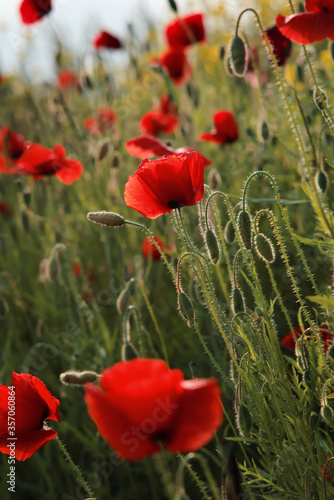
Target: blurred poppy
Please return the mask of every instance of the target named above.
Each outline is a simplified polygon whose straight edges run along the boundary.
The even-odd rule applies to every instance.
[[[283,338],[280,342],[280,346],[287,348],[294,351],[296,345],[295,340],[295,336],[297,339],[301,337],[303,333],[308,327],[304,325],[302,330],[299,326],[293,328],[293,331],[291,331],[286,335]],[[328,350],[333,343],[334,337],[328,326],[325,324],[319,326],[319,332],[322,338],[324,344],[325,354]]]
[[[137,157],[141,159],[145,159],[149,157],[154,156],[160,157],[166,155],[195,151],[189,147],[184,147],[175,149],[169,146],[168,146],[158,139],[152,136],[148,135],[144,135],[129,140],[125,144],[127,151],[133,156]],[[212,161],[208,158],[201,154],[203,161],[203,166],[206,167],[212,164]]]
[[[60,70],[58,74],[58,80],[57,84],[58,88],[62,89],[66,89],[70,87],[78,87],[79,83],[77,76],[71,71],[69,70]]]
[[[193,13],[180,17],[179,17],[172,21],[166,26],[165,31],[167,41],[170,47],[175,48],[183,48],[194,43],[204,41],[205,39],[205,30],[203,22],[203,13]]]
[[[142,116],[139,126],[142,133],[151,135],[156,136],[161,133],[170,134],[174,132],[178,125],[178,119],[174,115],[160,111],[150,111]]]
[[[144,240],[141,246],[143,254],[146,259],[152,259],[153,261],[157,261],[161,259],[161,255],[149,236],[147,236]],[[170,250],[170,247],[166,246],[162,240],[158,237],[154,236],[155,241],[161,249],[162,251],[169,250]]]
[[[326,464],[325,462],[322,466],[322,472],[323,476],[325,474],[325,479],[328,483],[329,482],[331,481],[330,476],[331,472],[330,471],[330,466],[329,468],[327,467],[325,472],[325,468]],[[333,460],[331,464],[332,468],[332,474],[334,477],[334,464]],[[327,456],[326,458],[326,462],[327,461],[331,458]]]
[[[305,5],[305,12],[286,16],[277,15],[276,20],[276,25],[279,30],[285,37],[294,42],[301,44],[309,44],[329,38],[334,41],[334,4],[333,0],[306,0]]]
[[[192,69],[186,57],[184,50],[177,48],[169,48],[159,56],[159,62],[176,86],[180,86],[188,81],[192,73]]]
[[[6,217],[10,217],[13,215],[13,211],[12,209],[7,203],[0,201],[0,214],[4,215]]]
[[[98,135],[105,132],[109,129],[112,128],[117,119],[117,116],[114,110],[110,108],[99,108],[97,117],[89,117],[84,120],[84,125],[85,129],[93,135]]]
[[[63,146],[56,144],[53,150],[45,147],[37,143],[31,143],[16,162],[15,160],[15,165],[9,169],[7,173],[31,175],[35,179],[39,179],[45,176],[54,175],[63,183],[68,185],[79,179],[83,172],[83,165],[77,160],[65,158],[66,151]]]
[[[284,65],[291,54],[292,46],[292,42],[282,34],[279,30],[276,25],[265,30],[266,35],[271,46],[273,52],[276,58],[278,66]]]
[[[93,44],[96,49],[106,48],[111,49],[120,49],[122,48],[122,44],[120,40],[115,36],[105,31],[100,31],[95,37],[93,41]]]
[[[196,151],[192,151],[179,154],[170,155],[156,160],[144,160],[133,175],[129,177],[125,187],[124,195],[127,206],[136,210],[150,219],[154,219],[165,213],[169,213],[174,209],[194,205],[203,198],[204,186],[204,169],[202,156]]]
[[[80,277],[82,274],[81,269],[78,263],[74,262],[73,262],[72,266],[74,274],[78,277]]]
[[[60,403],[48,390],[43,382],[36,377],[29,374],[20,374],[12,372],[12,385],[8,387],[0,384],[0,451],[5,454],[11,455],[15,454],[15,459],[23,461],[30,457],[40,448],[57,435],[57,432],[47,426],[43,421],[49,419],[60,422],[60,417],[58,407]],[[14,412],[14,417],[10,418],[12,412]],[[12,427],[9,423],[13,423]]]
[[[30,143],[20,134],[12,131],[7,125],[0,130],[0,172],[7,173],[8,169],[13,163],[16,160],[21,156],[25,149]]]
[[[120,362],[102,372],[98,386],[91,383],[85,385],[85,398],[89,415],[95,423],[99,432],[120,457],[133,461],[141,460],[160,451],[162,445],[172,453],[186,453],[197,450],[209,442],[223,421],[222,405],[220,399],[220,390],[215,379],[204,379],[184,380],[182,371],[176,369],[170,370],[162,360],[136,358],[130,361]]]
[[[222,145],[235,142],[238,139],[239,135],[238,127],[234,115],[229,111],[222,110],[217,112],[213,115],[213,119],[215,127],[215,129],[208,132],[204,133],[199,136],[199,140],[205,141],[212,142]]]
[[[52,7],[51,4],[51,0],[23,0],[20,7],[19,12],[20,10],[21,19],[24,24],[32,24],[38,21],[43,17],[50,12]]]

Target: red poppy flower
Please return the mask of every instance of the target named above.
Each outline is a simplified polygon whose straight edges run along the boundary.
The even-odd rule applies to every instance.
[[[98,118],[92,117],[86,118],[84,121],[84,125],[85,129],[93,135],[98,135],[105,132],[109,129],[112,128],[117,119],[117,116],[114,110],[110,108],[100,108],[98,111]]]
[[[161,133],[170,134],[174,132],[178,125],[178,119],[174,116],[170,114],[164,113],[160,111],[150,111],[142,116],[140,123],[140,129],[143,134],[149,134],[155,136],[159,135]]]
[[[74,262],[73,262],[72,266],[74,274],[78,277],[80,277],[82,274],[81,269],[78,263]]]
[[[163,361],[154,359],[137,359],[121,362],[102,372],[99,387],[91,383],[85,385],[85,400],[88,407],[88,412],[102,436],[117,453],[121,457],[128,460],[137,461],[160,451],[160,442],[172,453],[185,453],[197,450],[208,442],[222,423],[223,415],[219,388],[215,379],[184,380],[182,371],[176,369],[170,370]]]
[[[168,95],[162,95],[160,99],[160,104],[159,108],[161,112],[166,113],[172,114],[172,115],[176,116],[178,115],[178,111],[177,107],[170,99]]]
[[[22,135],[12,131],[7,125],[0,130],[0,172],[7,173],[9,168],[13,163],[16,160],[21,156],[25,148],[30,144]]]
[[[20,12],[21,18],[23,23],[28,24],[32,24],[38,21],[43,17],[50,12],[52,7],[51,4],[51,0],[23,0],[20,8]]]
[[[165,70],[170,78],[174,82],[176,86],[180,86],[188,81],[192,73],[192,69],[186,57],[184,50],[177,48],[168,48],[165,52],[161,54],[159,58],[159,62]]]
[[[276,25],[264,31],[267,37],[277,61],[278,66],[284,65],[291,54],[292,46],[292,42],[282,34],[279,30]]]
[[[290,331],[280,342],[280,346],[287,348],[294,351],[296,345],[295,341],[294,334],[297,339],[301,337],[303,333],[308,327],[304,325],[302,330],[299,326],[293,328],[293,331]],[[334,337],[328,326],[324,324],[319,326],[319,332],[322,338],[324,344],[325,354],[328,350],[333,343]]]
[[[79,83],[77,77],[72,71],[68,70],[60,70],[58,74],[58,80],[57,84],[58,88],[62,89],[66,89],[70,87],[77,87]]]
[[[215,129],[210,131],[211,132],[204,133],[199,136],[199,140],[205,141],[212,142],[222,145],[234,142],[238,139],[239,135],[238,127],[234,115],[229,111],[222,110],[217,112],[213,115],[213,119],[215,127]]]
[[[305,0],[305,12],[286,16],[277,15],[276,20],[276,26],[283,35],[290,40],[300,44],[310,44],[328,38],[334,41],[334,4],[333,0]]]
[[[165,29],[166,38],[169,45],[171,47],[183,48],[197,42],[205,41],[205,31],[203,21],[203,13],[193,13],[182,17],[179,17],[168,24]]]
[[[204,186],[204,169],[202,156],[196,151],[192,151],[163,157],[157,160],[144,160],[133,175],[129,177],[125,187],[124,195],[127,206],[136,210],[150,219],[154,219],[165,213],[170,213],[173,209],[194,205],[203,198]]]
[[[83,170],[82,164],[77,160],[69,159],[65,158],[66,151],[61,145],[57,144],[54,146],[54,150],[45,147],[37,143],[32,143],[23,153],[12,168],[7,173],[12,173],[30,175],[35,179],[39,179],[44,176],[53,175],[57,177],[61,182],[68,185],[79,179],[81,177]]]
[[[93,44],[96,49],[106,48],[111,49],[120,49],[122,48],[122,44],[120,40],[115,36],[105,31],[100,31],[95,37],[93,41]]]
[[[49,419],[60,422],[60,417],[58,408],[59,400],[52,396],[43,382],[36,377],[29,374],[19,374],[12,372],[12,385],[9,387],[0,385],[0,451],[13,457],[17,460],[23,461],[30,457],[40,448],[57,435],[57,432],[45,425],[44,420]]]
[[[141,247],[142,249],[143,254],[146,259],[152,259],[153,261],[157,261],[161,259],[161,255],[149,236],[144,239],[144,240]],[[162,251],[169,250],[170,250],[170,247],[165,245],[164,243],[158,236],[154,236],[155,241],[161,249]]]
[[[194,151],[191,147],[185,147],[174,149],[169,146],[165,145],[162,141],[152,136],[148,135],[144,135],[131,139],[125,143],[125,147],[130,154],[141,159],[145,159],[149,157],[154,156],[160,157],[165,155],[176,154]],[[204,168],[212,164],[212,161],[203,155],[201,154],[203,160],[203,164]]]

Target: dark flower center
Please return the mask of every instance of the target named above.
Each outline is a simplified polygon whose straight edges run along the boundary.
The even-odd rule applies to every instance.
[[[170,209],[174,209],[181,208],[181,206],[178,202],[174,200],[169,200],[167,204]]]

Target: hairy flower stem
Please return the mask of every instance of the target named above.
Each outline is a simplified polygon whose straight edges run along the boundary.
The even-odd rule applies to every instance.
[[[184,484],[184,468],[186,468],[196,483],[205,499],[210,500],[210,498],[217,500],[221,500],[221,495],[212,475],[206,459],[198,453],[190,453],[184,457],[178,452],[178,457],[181,462],[178,468],[176,478],[176,487],[178,494],[176,498],[181,498],[180,494],[185,491]],[[202,483],[194,470],[188,462],[193,459],[197,459],[203,468],[204,474],[208,482],[208,484],[213,495],[213,497],[209,497]]]

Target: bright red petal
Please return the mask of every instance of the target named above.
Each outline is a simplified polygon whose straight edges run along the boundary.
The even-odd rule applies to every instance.
[[[23,1],[20,7],[20,12],[21,18],[23,23],[28,24],[32,24],[41,19],[44,15],[48,14],[51,10],[51,0],[23,0]]]
[[[165,444],[167,449],[172,452],[178,452],[185,453],[197,450],[211,440],[217,429],[221,426],[223,419],[223,411],[220,396],[220,390],[215,379],[197,379],[191,380],[183,381],[181,385],[185,390],[181,398],[179,409],[176,411],[171,429],[168,434]]]
[[[226,136],[227,140],[226,142],[230,143],[237,140],[239,135],[238,128],[234,115],[228,111],[223,110],[217,112],[213,115],[213,119],[215,127],[218,133],[222,135],[222,136]]]
[[[161,255],[149,236],[147,236],[144,240],[141,246],[143,254],[146,259],[150,259],[154,261],[157,261],[161,259]],[[165,246],[163,242],[159,237],[155,236],[154,235],[154,239],[160,248],[161,248],[163,251]]]
[[[166,26],[165,31],[166,36],[169,46],[175,48],[175,47],[182,48],[194,43],[205,40],[205,31],[203,21],[203,13],[192,13],[194,14],[187,15],[172,21]]]
[[[192,152],[196,151],[192,148],[190,147],[183,147],[179,148],[176,148],[178,149],[174,152],[177,154],[187,152]],[[208,167],[208,166],[212,165],[212,161],[208,158],[202,154],[200,153],[203,160],[203,164],[204,168]]]
[[[105,31],[100,31],[95,37],[93,41],[93,44],[96,49],[104,48],[113,49],[118,49],[122,48],[122,44],[119,39],[115,36]]]
[[[174,82],[176,86],[180,86],[190,79],[192,73],[192,69],[189,63],[183,50],[176,48],[169,48],[159,57],[159,61],[161,65],[166,71],[168,75]]]
[[[334,1],[332,0],[305,0],[305,10],[308,12],[314,12],[333,11],[334,9]]]
[[[143,134],[147,134],[155,136],[159,135],[160,133],[164,133],[169,134],[174,132],[178,125],[178,119],[173,115],[168,113],[164,113],[159,111],[152,111],[143,115],[140,121],[140,129]]]
[[[80,178],[83,172],[83,166],[78,160],[70,159],[64,159],[63,162],[63,166],[56,172],[55,176],[64,184],[69,185],[71,184]]]
[[[302,44],[310,44],[328,38],[334,41],[334,11],[330,12],[306,12],[285,17],[278,15],[276,19],[276,26],[283,35],[290,40]]]
[[[126,142],[125,146],[128,152],[133,156],[137,157],[141,159],[145,159],[151,156],[156,156],[160,157],[169,154],[173,154],[177,151],[167,146],[155,137],[148,135],[144,135],[132,139]]]
[[[23,461],[30,457],[43,446],[48,442],[57,436],[57,432],[52,429],[48,427],[43,428],[38,430],[30,431],[22,435],[17,436],[18,439],[12,442],[15,442],[15,460]],[[0,437],[0,450],[1,452],[9,455],[11,450],[8,447],[11,441],[10,436]]]
[[[17,169],[21,168],[28,172],[33,173],[39,174],[41,169],[40,166],[44,164],[48,164],[57,157],[56,156],[53,150],[45,147],[37,143],[32,143],[23,153],[20,157],[15,163]]]
[[[277,62],[278,66],[283,66],[291,53],[292,45],[291,41],[286,38],[278,29],[277,26],[272,26],[274,27],[269,28],[265,31],[269,42],[271,46]]]
[[[299,326],[295,327],[294,327],[293,331],[291,331],[286,335],[283,338],[280,342],[280,346],[283,347],[293,350],[295,349],[295,337],[298,339],[307,328],[306,326],[303,327],[303,331]]]
[[[205,141],[214,143],[222,145],[226,143],[227,139],[225,135],[218,134],[216,130],[212,130],[212,131],[204,133],[203,133],[197,138],[201,141]]]

